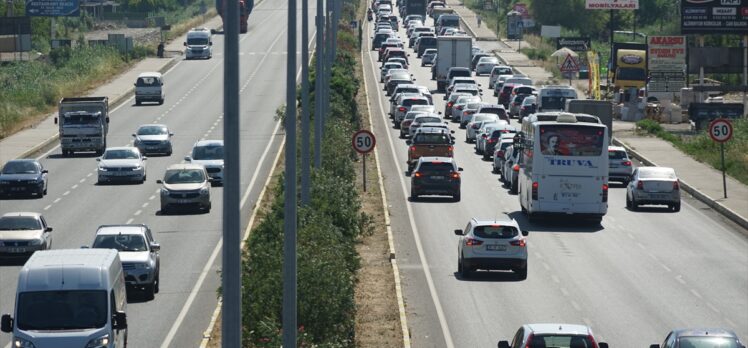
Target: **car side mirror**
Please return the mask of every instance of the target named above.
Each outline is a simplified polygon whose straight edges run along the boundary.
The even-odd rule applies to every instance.
[[[54,119],[54,124],[58,124],[58,119],[56,116]]]
[[[151,243],[150,246],[152,251],[160,251],[160,244],[156,243]]]
[[[0,331],[7,333],[11,333],[13,330],[13,321],[12,317],[8,314],[3,314],[2,317],[0,327]]]
[[[406,140],[406,144],[409,145],[413,144],[412,143],[412,141],[410,140]]]
[[[527,236],[529,235],[529,231],[525,230],[522,230],[521,232],[523,236]]]
[[[209,42],[209,46],[212,46],[214,44],[211,42]]]
[[[455,134],[455,131],[454,130],[450,130],[451,134]],[[446,123],[446,122],[445,121],[445,123]]]
[[[440,115],[444,114],[440,111],[437,113]]]
[[[185,156],[184,159],[185,161],[190,162],[192,161],[192,158],[189,156]]]
[[[498,346],[498,348],[510,348],[508,341],[499,341]]]
[[[464,170],[464,168],[460,167],[458,167],[458,171],[460,171],[460,172]]]
[[[455,142],[453,139],[451,142],[451,145],[454,145],[455,143]]]
[[[660,345],[658,344],[652,344],[648,347],[651,348],[660,348]]]
[[[110,123],[110,118],[108,117],[106,117],[105,121],[107,124]]]
[[[183,42],[183,46],[187,46],[187,43],[185,42]]]
[[[47,174],[50,172],[48,170],[44,169],[40,172],[43,174]]]
[[[84,245],[79,248],[81,249],[89,249],[90,247],[86,245]]]
[[[97,163],[98,162],[102,161],[101,160],[100,156],[99,158],[96,158]]]
[[[130,135],[133,137],[137,137],[137,135],[133,133],[133,134]]]
[[[455,229],[454,232],[455,235],[462,236],[463,234],[463,230],[459,229]]]
[[[174,133],[169,133],[170,138],[172,136],[174,136]]]
[[[53,230],[53,228],[51,227],[46,227],[44,231],[47,232],[52,232]]]
[[[599,348],[609,348],[608,344],[605,342],[599,342],[598,345]]]
[[[133,86],[137,87],[137,83],[133,83]]]
[[[209,182],[213,182],[215,180],[213,178],[209,177],[207,181]]]
[[[126,313],[121,311],[117,311],[113,316],[113,328],[116,330],[122,330],[127,329],[127,320]]]
[[[159,179],[155,182],[158,184],[163,184],[163,181],[160,179]]]
[[[142,160],[147,160],[148,159],[145,155],[144,157],[143,155]]]

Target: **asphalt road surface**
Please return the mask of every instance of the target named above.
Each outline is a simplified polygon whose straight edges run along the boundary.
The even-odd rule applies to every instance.
[[[450,198],[423,197],[417,202],[409,202],[410,178],[405,175],[407,147],[387,115],[389,105],[380,83],[376,51],[364,50],[364,71],[390,212],[413,347],[495,347],[500,339],[510,340],[520,325],[528,323],[576,323],[590,325],[598,337],[613,347],[644,347],[660,342],[671,329],[682,327],[721,327],[733,329],[745,341],[748,337],[748,242],[739,228],[684,194],[682,210],[675,214],[663,208],[646,208],[636,213],[625,208],[625,187],[611,184],[608,213],[599,227],[569,219],[554,219],[541,223],[529,223],[521,213],[518,198],[502,187],[497,174],[491,174],[491,164],[474,153],[473,144],[464,143],[464,131],[451,122],[457,140],[454,157],[462,168],[462,201],[454,204]],[[511,272],[480,272],[466,281],[457,276],[457,238],[453,229],[464,228],[470,218],[504,218],[506,213],[517,220],[523,230],[529,230],[528,280],[518,281]],[[428,69],[423,67],[409,48],[410,71],[416,76],[416,83],[437,89]],[[488,77],[482,75],[479,79],[484,89],[483,101],[497,102],[488,87]],[[433,93],[437,111],[444,111],[443,94]],[[367,25],[364,33],[373,33]],[[401,29],[398,35],[407,38]]]
[[[181,61],[165,75],[166,98],[164,105],[147,104],[135,107],[133,98],[110,113],[111,119],[108,141],[109,146],[121,146],[133,143],[131,135],[140,124],[156,122],[168,125],[173,133],[174,152],[170,157],[149,156],[147,163],[147,181],[143,184],[96,185],[96,156],[79,154],[72,158],[63,158],[58,147],[39,158],[49,173],[49,192],[43,199],[22,199],[0,200],[0,214],[15,211],[41,211],[53,229],[53,249],[78,248],[92,243],[97,226],[104,224],[143,223],[149,225],[161,247],[160,291],[152,301],[146,301],[135,292],[128,299],[129,347],[198,347],[217,302],[216,290],[220,284],[220,244],[222,232],[222,193],[225,188],[215,186],[211,191],[212,209],[210,213],[191,213],[163,216],[159,213],[158,180],[168,165],[182,162],[196,141],[202,139],[222,139],[223,127],[222,119],[224,42],[222,35],[214,35],[214,57],[210,60]],[[278,122],[274,120],[275,111],[285,100],[287,3],[279,0],[264,0],[253,12],[249,20],[249,33],[240,35],[241,137],[241,168],[242,232],[278,152],[284,136]],[[0,313],[13,313],[17,278],[22,262],[3,261],[0,271]],[[316,32],[313,27],[315,8],[313,3],[310,7],[310,36]],[[10,334],[1,334],[0,347],[9,347]]]

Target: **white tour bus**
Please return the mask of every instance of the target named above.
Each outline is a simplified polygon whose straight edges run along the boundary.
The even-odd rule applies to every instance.
[[[521,155],[518,179],[518,194],[522,211],[527,214],[530,220],[542,213],[577,214],[591,218],[598,223],[607,212],[608,183],[608,129],[596,116],[561,112],[535,113],[522,121],[522,132],[518,139],[523,150]]]

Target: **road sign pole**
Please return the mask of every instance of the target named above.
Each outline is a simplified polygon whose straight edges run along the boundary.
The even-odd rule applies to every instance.
[[[720,142],[721,154],[721,167],[722,171],[723,187],[724,196],[725,200],[727,198],[726,183],[725,162],[724,153],[724,142]]]
[[[296,124],[297,120],[296,105],[296,22],[297,18],[296,9],[296,0],[288,0],[287,47],[286,92],[286,110],[285,127],[286,131],[285,160],[284,221],[284,245],[283,282],[282,341],[284,347],[297,347],[297,239],[297,180],[296,163],[297,157]]]
[[[323,0],[317,0],[317,6],[315,22],[316,22],[316,45],[315,89],[315,103],[314,126],[314,167],[318,169],[321,167],[321,141],[323,124],[322,115],[322,93],[323,85],[322,81],[325,52],[324,36],[325,31],[324,24],[325,22],[323,8]]]
[[[365,192],[367,191],[366,172],[366,153],[362,154],[363,158],[362,160],[363,166],[363,172],[362,176],[363,180],[363,191]]]
[[[222,347],[229,348],[241,346],[242,321],[241,310],[241,271],[240,184],[240,154],[239,87],[239,16],[226,16],[225,21],[224,109],[224,126],[226,186],[223,199],[223,247],[222,270],[222,293],[223,297],[222,320]],[[238,8],[238,0],[226,0],[228,8]]]
[[[302,0],[302,35],[301,46],[302,92],[302,119],[301,124],[302,128],[301,163],[302,168],[301,183],[301,203],[306,206],[309,202],[310,194],[310,129],[309,124],[310,120],[309,99],[309,57],[308,16],[308,0]]]

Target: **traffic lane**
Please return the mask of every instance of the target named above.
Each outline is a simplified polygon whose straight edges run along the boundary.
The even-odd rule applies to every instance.
[[[74,242],[74,244],[78,244],[76,243]],[[191,141],[190,144],[191,146]],[[121,219],[116,219],[119,220]],[[177,151],[179,151],[178,149]],[[89,211],[91,211],[90,209]],[[96,225],[95,223],[94,225]],[[14,276],[13,278],[15,278]],[[113,218],[113,220],[114,220],[114,219]],[[95,227],[94,228],[95,230]],[[167,244],[168,244],[168,243],[167,242]],[[11,300],[11,302],[12,302],[12,301]]]
[[[613,199],[617,199],[623,202],[623,196],[618,197],[614,197],[616,196],[614,193],[614,196],[610,198]],[[465,181],[468,181],[467,172],[466,174],[465,172],[463,177]],[[442,225],[444,225],[439,223],[434,223],[435,226]],[[442,216],[444,215],[438,214],[434,214],[432,215]],[[457,149],[459,152],[460,147],[458,145]],[[468,196],[465,194],[463,194],[463,197]],[[514,204],[516,204],[516,199],[515,202]],[[465,189],[463,186],[463,190]],[[735,289],[739,289],[739,286],[738,288]],[[436,108],[439,109],[439,107]],[[465,162],[460,162],[463,163]],[[441,254],[440,252],[439,254]],[[437,99],[438,101],[438,98]],[[459,153],[458,154],[459,156]],[[457,158],[457,155],[456,156]],[[531,269],[532,271],[532,268]]]

